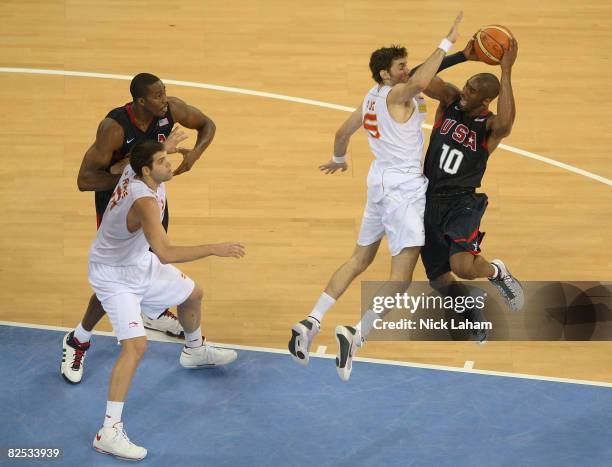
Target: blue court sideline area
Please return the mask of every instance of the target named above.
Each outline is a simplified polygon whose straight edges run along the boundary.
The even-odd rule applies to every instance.
[[[124,410],[125,429],[133,441],[148,448],[148,457],[140,464],[155,466],[457,466],[612,466],[612,388],[357,362],[350,383],[340,382],[331,359],[312,358],[310,367],[297,366],[288,355],[240,350],[238,361],[226,369],[188,371],[178,366],[179,343],[150,342],[149,350],[137,374]],[[66,383],[59,374],[62,332],[0,325],[1,359],[0,404],[2,408],[0,444],[5,456],[7,447],[60,447],[64,458],[53,461],[12,461],[16,465],[74,466],[125,465],[122,461],[94,452],[90,446],[103,418],[109,374],[119,349],[113,337],[96,336],[88,356],[84,381],[75,387]],[[6,456],[0,462],[7,466]]]

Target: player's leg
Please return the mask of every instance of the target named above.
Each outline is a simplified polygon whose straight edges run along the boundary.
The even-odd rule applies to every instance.
[[[202,289],[196,285],[188,298],[180,304],[177,308],[179,319],[185,331],[185,345],[180,356],[180,363],[183,367],[191,369],[206,368],[210,368],[229,364],[237,359],[237,353],[233,350],[214,347],[206,342],[202,335],[201,324],[201,309],[203,294]]]
[[[478,230],[487,205],[487,196],[481,193],[463,197],[452,209],[453,211],[446,222],[445,229],[446,234],[452,242],[450,248],[450,261],[451,269],[459,278],[470,280],[481,278],[488,278],[505,300],[510,310],[517,311],[524,306],[524,294],[520,282],[512,276],[505,264],[501,260],[496,259],[490,262],[480,255],[480,247],[484,234]]]
[[[425,206],[425,199],[424,192],[412,189],[414,184],[410,183],[405,186],[399,186],[389,191],[389,195],[384,198],[382,221],[388,240],[391,257],[391,269],[388,282],[382,285],[376,293],[375,296],[392,296],[406,291],[411,283],[414,269],[421,249],[425,242],[424,216]],[[356,326],[337,326],[335,332],[338,349],[336,360],[336,367],[339,377],[343,380],[348,380],[352,370],[352,362],[356,349],[362,345],[373,327],[374,321],[382,315],[374,312],[374,306],[371,302],[361,320]]]
[[[157,257],[152,254],[153,270],[154,268],[153,280],[144,294],[141,304],[142,313],[147,316],[155,316],[168,307],[177,306],[178,318],[185,331],[185,343],[180,356],[180,364],[187,368],[199,368],[221,366],[233,362],[237,357],[237,353],[233,350],[214,347],[208,344],[202,336],[201,323],[201,309],[203,297],[203,289],[174,266],[169,264],[162,265]]]
[[[356,247],[350,259],[341,266],[331,277],[325,289],[316,302],[308,317],[293,326],[291,337],[288,344],[289,351],[295,361],[302,364],[309,364],[309,351],[314,338],[320,329],[323,318],[357,276],[364,272],[374,259],[385,231],[383,220],[384,208],[383,204],[374,202],[368,197],[363,216]]]
[[[145,328],[158,331],[163,332],[172,337],[184,337],[184,331],[176,315],[166,308],[159,316],[151,317],[143,313],[142,317]],[[169,222],[169,216],[168,203],[166,198],[166,200],[162,225],[167,233],[168,232]]]
[[[384,316],[385,312],[379,314],[373,311],[374,306],[371,304],[361,319],[355,326],[347,326],[341,325],[336,327],[335,334],[338,350],[336,360],[336,367],[339,377],[345,381],[349,379],[352,369],[352,361],[357,349],[362,346],[372,328],[375,320]],[[420,246],[403,248],[399,253],[391,258],[391,271],[388,282],[384,283],[376,292],[374,296],[394,296],[398,293],[402,293],[406,291],[411,283],[414,269],[419,256]]]
[[[303,320],[295,324],[292,328],[292,335],[288,344],[289,350],[294,360],[302,364],[309,364],[309,351],[313,340],[320,330],[321,323],[325,314],[336,302],[349,286],[355,278],[367,269],[374,259],[380,244],[380,238],[374,243],[364,246],[358,244],[349,260],[340,266],[331,277],[324,291],[319,298],[308,316]]]
[[[146,449],[132,443],[127,436],[123,428],[122,415],[125,401],[134,376],[147,347],[147,341],[142,321],[140,315],[140,299],[137,295],[130,293],[121,293],[106,297],[104,304],[116,335],[122,347],[121,353],[117,359],[112,371],[109,384],[108,397],[103,425],[94,438],[93,447],[97,451],[124,459],[137,460],[143,459],[147,453]]]
[[[484,306],[480,306],[480,303],[484,303],[488,294],[480,288],[455,281],[453,274],[450,271],[440,276],[430,280],[431,287],[445,297],[449,296],[453,298],[454,303],[466,304],[466,297],[474,297],[473,305],[459,311],[454,311],[463,315],[469,322],[476,323],[482,323],[486,322],[485,310]],[[482,326],[482,328],[473,330],[471,334],[474,341],[479,344],[484,344],[488,341],[489,331],[486,326]]]

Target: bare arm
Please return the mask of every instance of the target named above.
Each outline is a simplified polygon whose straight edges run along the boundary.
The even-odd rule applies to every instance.
[[[347,170],[348,166],[347,162],[335,162],[334,159],[339,160],[346,155],[351,136],[362,126],[362,113],[361,106],[358,106],[345,121],[336,132],[334,142],[334,150],[333,154],[334,158],[327,163],[319,166],[319,169],[327,174],[334,173],[339,169],[343,172]]]
[[[387,100],[388,104],[405,104],[428,87],[430,82],[437,72],[445,55],[447,53],[438,47],[432,54],[417,70],[409,79],[408,82],[396,84],[388,95]],[[452,26],[447,38],[452,43],[456,42],[458,35],[458,26],[462,18],[462,12],[460,12]]]
[[[171,245],[170,241],[160,221],[159,207],[155,199],[151,197],[146,197],[136,200],[130,211],[134,210],[137,218],[139,220],[149,244],[155,253],[163,264],[188,262],[214,255],[218,256],[240,258],[245,254],[244,247],[238,243],[230,243],[212,244],[192,246],[175,246]]]
[[[112,119],[106,118],[100,124],[97,131],[95,143],[86,151],[77,178],[77,184],[80,191],[100,191],[113,189],[121,176],[109,173],[108,169],[112,159],[113,152],[121,148],[123,144],[124,133],[122,127]]]
[[[197,130],[197,137],[195,145],[192,150],[180,150],[184,157],[184,159],[180,166],[175,170],[174,174],[177,175],[184,172],[189,171],[202,154],[211,143],[214,137],[216,131],[216,127],[213,121],[198,109],[185,103],[184,101],[175,97],[169,97],[168,100],[171,111],[175,121],[186,128]]]
[[[499,143],[502,139],[510,134],[512,129],[516,114],[516,110],[511,81],[511,71],[518,52],[518,45],[515,39],[511,39],[509,47],[505,52],[502,58],[501,63],[502,72],[501,76],[500,91],[498,101],[498,115],[487,120],[487,127],[490,131],[489,144],[489,150],[492,151]]]
[[[433,99],[440,101],[440,104],[447,107],[459,97],[460,91],[457,87],[450,83],[446,83],[439,77],[435,76],[431,81],[428,87],[424,91],[425,95]]]

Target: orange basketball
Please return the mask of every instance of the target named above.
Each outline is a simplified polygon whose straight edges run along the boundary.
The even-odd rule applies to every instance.
[[[494,65],[498,64],[504,53],[504,50],[508,48],[510,40],[513,36],[509,29],[503,26],[497,25],[492,25],[481,28],[475,35],[474,48],[476,53],[480,60],[488,64]]]

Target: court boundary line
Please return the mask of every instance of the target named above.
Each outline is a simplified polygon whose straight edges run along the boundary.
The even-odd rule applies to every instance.
[[[612,383],[592,380],[584,380],[517,373],[503,372],[488,370],[480,370],[471,368],[447,366],[401,361],[361,357],[355,357],[354,361],[390,366],[408,367],[460,373],[465,373],[489,376],[494,376],[541,381],[562,383],[612,388]],[[283,354],[289,356],[288,350],[274,348],[220,343],[209,341],[210,343],[223,348],[238,350],[242,350],[265,353]],[[7,321],[0,321],[0,326],[2,326],[67,332],[75,329],[66,327]],[[184,343],[184,340],[170,337],[164,334],[147,330],[147,338],[153,342]],[[311,353],[312,358],[336,359],[336,355]],[[115,337],[114,332],[94,331],[93,334],[110,337]]]
[[[178,86],[212,90],[267,98],[350,112],[354,112],[355,108],[309,99],[241,88],[202,83],[161,78],[165,83]],[[113,74],[67,70],[11,67],[0,67],[0,73],[19,73],[76,77],[111,79],[129,81],[134,77],[130,75]],[[612,180],[577,167],[528,151],[501,143],[498,147],[512,153],[539,161],[544,163],[594,180],[612,187]],[[423,128],[431,130],[432,126],[424,123]]]

